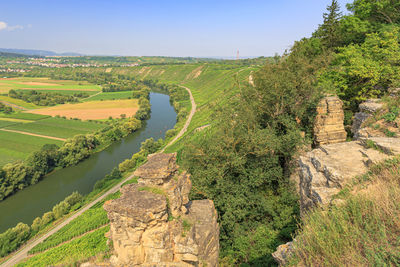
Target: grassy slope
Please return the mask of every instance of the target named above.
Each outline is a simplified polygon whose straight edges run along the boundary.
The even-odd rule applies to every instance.
[[[302,228],[296,238],[295,246],[296,251],[291,263],[303,266],[400,266],[400,225],[399,221],[400,215],[400,156],[372,167],[369,173],[356,179],[336,196],[340,204],[324,209],[317,209],[303,217]]]
[[[125,69],[112,68],[119,73],[133,72],[141,78],[148,78],[157,79],[164,83],[171,83],[184,85],[191,89],[197,105],[197,111],[185,135],[174,145],[169,148],[167,152],[180,150],[184,144],[195,138],[198,133],[194,132],[195,129],[206,124],[212,123],[212,105],[217,104],[223,105],[229,96],[236,92],[232,90],[236,80],[237,75],[238,81],[242,84],[248,83],[248,77],[251,71],[257,70],[257,67],[232,67],[223,65],[207,64],[190,64],[185,65],[170,65],[141,67]],[[88,248],[80,247],[81,252],[77,254],[75,249],[70,247],[78,240],[72,238],[78,232],[81,234],[78,229],[84,229],[85,222],[93,220],[101,221],[105,214],[101,203],[89,211],[66,226],[57,234],[50,238],[42,244],[37,246],[33,251],[40,251],[45,248],[51,247],[63,241],[72,240],[59,247],[47,250],[38,254],[26,261],[26,266],[53,264],[72,263],[93,254],[93,247],[100,247],[95,253],[105,253],[109,250],[106,245],[106,239],[90,239],[90,241],[85,241]],[[66,262],[55,254],[70,249],[71,248],[71,254],[68,250],[70,257]],[[202,73],[197,77],[194,75],[201,67]],[[186,106],[189,108],[191,102],[188,101]]]

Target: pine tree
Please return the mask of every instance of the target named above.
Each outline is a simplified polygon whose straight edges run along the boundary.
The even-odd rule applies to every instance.
[[[342,14],[340,11],[340,6],[336,0],[332,0],[332,4],[327,7],[328,12],[323,14],[323,24],[319,25],[319,27],[315,33],[314,32],[314,37],[320,38],[325,46],[329,48],[337,47],[340,43],[339,25]]]

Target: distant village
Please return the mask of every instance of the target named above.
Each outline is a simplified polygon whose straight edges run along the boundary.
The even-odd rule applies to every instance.
[[[0,72],[7,73],[23,73],[28,71],[33,67],[24,68],[12,66],[5,66],[8,65],[19,65],[23,64],[24,65],[37,66],[51,68],[61,68],[70,67],[74,68],[79,67],[106,67],[112,64],[106,64],[84,63],[71,63],[65,62],[65,60],[61,58],[47,57],[35,58],[37,57],[33,57],[23,60],[8,60],[5,65],[0,65]],[[124,67],[129,67],[138,66],[138,63],[126,63],[119,66]]]

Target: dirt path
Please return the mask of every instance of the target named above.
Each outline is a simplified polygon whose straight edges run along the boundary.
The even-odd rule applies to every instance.
[[[190,96],[191,105],[192,105],[191,111],[186,121],[184,126],[181,130],[175,137],[175,138],[168,143],[161,151],[161,153],[165,151],[165,149],[177,141],[186,131],[192,119],[192,118],[196,111],[196,104],[194,100],[193,96],[189,88],[180,85],[180,87],[181,87],[187,90]]]
[[[99,91],[99,92],[88,97],[81,99],[82,100],[86,100],[91,98],[102,93],[102,91]]]
[[[17,133],[33,136],[45,138],[50,139],[61,141],[65,142],[67,139],[55,137],[43,135],[37,134],[21,131],[8,129],[6,129],[2,128],[4,129],[0,129],[2,131]]]
[[[44,241],[44,240],[58,231],[63,227],[75,219],[96,204],[101,201],[109,195],[119,191],[120,187],[127,181],[135,177],[133,174],[128,177],[113,187],[105,193],[71,216],[56,226],[48,232],[39,237],[32,240],[28,241],[28,243],[17,251],[6,261],[0,266],[3,267],[9,267],[13,266],[24,259],[28,257],[28,251],[30,250],[38,244]],[[187,90],[190,96],[192,107],[191,111],[182,130],[178,134],[161,152],[163,152],[165,149],[167,147],[174,143],[177,139],[183,135],[187,129],[196,110],[196,105],[193,97],[191,91],[187,87],[181,86]]]

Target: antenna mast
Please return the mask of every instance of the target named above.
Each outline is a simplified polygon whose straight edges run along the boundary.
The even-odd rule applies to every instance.
[[[236,59],[237,60],[239,60],[239,50],[237,50]]]

